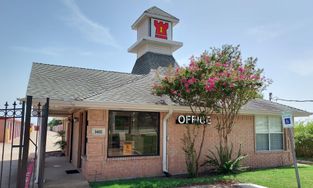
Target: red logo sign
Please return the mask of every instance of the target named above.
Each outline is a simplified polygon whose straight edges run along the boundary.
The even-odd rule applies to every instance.
[[[169,25],[169,24],[163,21],[159,20],[154,20],[155,32],[155,37],[165,39],[167,39],[167,32]]]

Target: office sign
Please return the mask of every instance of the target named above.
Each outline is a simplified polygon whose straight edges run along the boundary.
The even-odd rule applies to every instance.
[[[176,124],[189,124],[206,125],[210,125],[211,123],[211,118],[210,116],[204,117],[197,116],[193,115],[180,115],[178,116],[177,116],[176,120]]]

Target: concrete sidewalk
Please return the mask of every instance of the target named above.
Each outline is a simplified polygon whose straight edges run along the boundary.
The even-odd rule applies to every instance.
[[[89,183],[84,179],[80,173],[74,174],[66,174],[65,170],[73,170],[77,169],[75,168],[68,162],[66,157],[47,157],[46,159],[45,172],[45,176],[46,180],[44,186],[46,188],[89,188]]]
[[[3,161],[3,174],[2,181],[0,187],[9,187],[9,178],[10,174],[9,172],[10,168],[11,150],[11,143],[0,143],[0,164],[2,159],[3,146],[4,146]],[[11,177],[10,186],[11,187],[16,187],[17,177],[17,170],[18,160],[19,148],[14,148],[13,147],[12,152]],[[55,146],[54,143],[60,139],[60,138],[56,136],[57,134],[56,132],[48,131],[47,133],[46,152],[59,150],[58,146]],[[34,157],[35,147],[30,141],[29,146],[29,159],[33,158]],[[31,135],[30,133],[30,138],[35,142],[37,136],[36,131],[32,131]],[[14,139],[13,143],[14,145],[18,145],[20,140],[19,141],[20,137]],[[1,163],[0,166],[1,168]]]

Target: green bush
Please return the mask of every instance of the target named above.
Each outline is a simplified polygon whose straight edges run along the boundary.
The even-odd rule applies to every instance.
[[[297,123],[294,130],[295,130],[295,142],[297,158],[298,157],[313,158],[313,121],[309,121],[311,122],[301,122]]]
[[[219,146],[221,147],[215,147],[217,152],[216,155],[213,151],[209,150],[209,155],[207,155],[207,159],[203,165],[207,165],[210,167],[214,167],[217,172],[225,174],[229,173],[233,173],[240,170],[240,163],[243,159],[247,157],[247,155],[241,153],[241,146],[240,144],[239,150],[236,157],[235,158],[231,157],[233,156],[233,145],[232,143],[230,147],[225,147]]]
[[[56,141],[54,144],[55,146],[59,146],[59,147],[62,151],[63,153],[66,147],[67,143],[65,140],[66,132],[64,130],[60,130],[59,132],[58,130],[56,137],[61,137],[61,140]]]

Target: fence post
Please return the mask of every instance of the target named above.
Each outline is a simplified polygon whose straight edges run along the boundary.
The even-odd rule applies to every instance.
[[[38,188],[43,188],[44,181],[44,177],[45,159],[46,144],[47,132],[48,118],[49,112],[49,98],[47,98],[46,103],[42,109],[42,121],[40,129],[40,139],[39,152],[40,150],[39,157],[39,162],[38,183]]]
[[[32,96],[27,96],[26,104],[26,108],[24,132],[23,145],[23,149],[22,160],[21,169],[20,186],[18,185],[16,185],[20,188],[26,187],[25,186],[25,181],[27,170],[28,161],[29,147],[30,128],[32,111]]]
[[[3,168],[4,162],[3,164],[4,158],[5,149],[6,135],[6,126],[7,122],[8,108],[8,104],[6,101],[5,105],[4,118],[4,127],[3,131],[4,129],[3,138],[2,153],[1,165],[0,180],[0,188],[2,184]]]
[[[20,136],[19,147],[18,162],[17,179],[17,188],[19,188],[20,183],[22,179],[21,177],[22,177],[21,171],[22,167],[22,155],[23,149],[22,151],[23,145],[24,128],[25,109],[25,102],[24,100],[22,104],[21,119]]]

